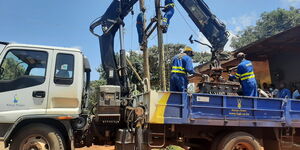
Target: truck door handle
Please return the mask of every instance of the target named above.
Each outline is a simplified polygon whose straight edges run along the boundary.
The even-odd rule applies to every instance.
[[[44,91],[33,91],[32,96],[36,98],[45,98],[46,92]]]

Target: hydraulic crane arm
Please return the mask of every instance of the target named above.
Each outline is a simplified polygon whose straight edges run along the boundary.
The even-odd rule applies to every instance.
[[[113,1],[104,14],[101,18],[93,22],[90,27],[90,31],[99,38],[100,46],[101,57],[103,68],[105,72],[107,81],[109,85],[120,85],[125,86],[126,82],[123,74],[119,74],[119,69],[126,67],[122,65],[122,57],[126,57],[121,55],[120,67],[117,66],[117,61],[115,60],[114,45],[114,39],[116,32],[122,27],[119,25],[124,25],[123,20],[128,14],[132,9],[133,5],[139,0],[113,0]],[[223,51],[224,47],[228,40],[228,33],[226,30],[226,26],[213,15],[210,10],[206,4],[203,0],[178,0],[178,1],[189,15],[189,16],[199,29],[212,45],[212,57],[211,61],[213,67],[218,67],[220,54]],[[94,29],[101,24],[103,33],[101,36],[95,33]],[[122,36],[120,36],[120,37],[122,41]],[[122,51],[119,53],[122,55]],[[158,2],[161,0],[157,0]]]
[[[208,46],[211,48],[212,57],[211,55],[211,68],[214,72],[215,73],[220,74],[221,71],[222,73],[222,68],[220,64],[220,60],[223,59],[228,59],[227,55],[220,53],[223,51],[226,44],[228,40],[229,33],[226,31],[226,27],[224,23],[223,23],[213,14],[212,13],[206,3],[202,0],[178,0],[188,14],[189,16],[198,28],[203,34],[205,36],[212,46],[212,47]],[[194,41],[202,44],[204,44],[196,40],[192,40],[192,37],[190,37],[190,41],[192,42]]]
[[[226,31],[226,27],[224,23],[223,23],[213,14],[212,13],[206,3],[202,0],[178,0],[178,1],[183,7],[188,14],[189,16],[198,28],[208,40],[211,44],[213,49],[212,51],[223,51],[223,49],[228,40],[228,32]]]
[[[119,69],[123,68],[124,66],[117,67],[117,62],[115,58],[114,47],[114,39],[116,32],[120,29],[120,25],[124,25],[123,20],[128,14],[132,9],[133,5],[139,0],[113,0],[113,1],[104,14],[101,18],[93,22],[90,26],[90,31],[99,38],[100,45],[100,49],[102,64],[103,68],[105,72],[108,85],[123,85],[124,87],[125,81],[126,83],[125,79],[120,78]],[[103,33],[101,36],[94,32],[95,28],[101,24]]]

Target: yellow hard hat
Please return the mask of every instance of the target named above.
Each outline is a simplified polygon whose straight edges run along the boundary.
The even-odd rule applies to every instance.
[[[185,46],[184,51],[184,52],[193,51],[193,49],[191,47],[187,46]]]

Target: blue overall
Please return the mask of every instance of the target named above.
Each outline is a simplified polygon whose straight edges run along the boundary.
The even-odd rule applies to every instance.
[[[277,93],[277,98],[292,98],[292,95],[290,90],[286,88],[282,89]]]
[[[162,22],[162,26],[164,27],[163,32],[166,33],[170,22],[170,20],[174,14],[174,10],[175,12],[174,8],[175,4],[174,5],[174,0],[165,0],[165,7],[163,11],[165,12]]]
[[[255,77],[253,66],[251,62],[251,61],[244,59],[238,66],[236,75],[234,75],[230,76],[230,79],[240,79],[241,85],[242,85],[243,93],[244,96],[258,96],[257,85],[257,83]]]
[[[173,59],[172,66],[170,82],[170,91],[173,91],[182,92],[186,91],[188,83],[187,74],[187,73],[191,74],[195,74],[195,72],[193,66],[192,58],[184,53],[183,53],[176,55]]]
[[[137,33],[138,31],[138,36],[139,44],[142,44],[144,36],[143,28],[144,24],[144,17],[143,19],[144,14],[142,13],[140,13],[137,17],[136,23]]]

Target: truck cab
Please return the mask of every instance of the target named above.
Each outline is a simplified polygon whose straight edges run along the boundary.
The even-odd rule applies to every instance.
[[[0,44],[0,100],[0,140],[4,140],[7,147],[10,143],[10,141],[14,141],[24,134],[24,129],[30,129],[30,126],[47,126],[59,132],[63,139],[72,137],[72,120],[79,117],[82,113],[87,100],[86,96],[90,73],[90,67],[87,59],[79,49],[71,48],[54,47],[34,45],[14,44],[2,42]],[[23,142],[27,147],[33,145],[25,141],[17,141],[19,146]],[[68,143],[69,140],[65,139],[63,144],[70,148],[72,144]],[[47,139],[43,143],[47,146]],[[31,137],[33,141],[37,142],[37,140]]]

